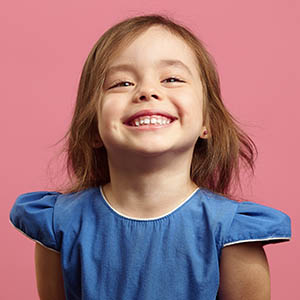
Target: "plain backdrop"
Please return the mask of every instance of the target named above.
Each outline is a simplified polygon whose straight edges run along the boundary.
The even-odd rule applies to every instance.
[[[1,285],[0,299],[38,299],[34,271],[34,243],[16,231],[9,222],[9,212],[18,194],[34,191],[49,190],[52,186],[48,165],[59,148],[52,147],[64,134],[70,122],[78,84],[84,62],[92,46],[109,27],[125,18],[140,14],[157,13],[165,14],[186,25],[203,41],[215,59],[220,75],[224,103],[257,145],[259,152],[254,178],[243,176],[243,193],[241,197],[282,210],[292,218],[293,239],[289,242],[265,247],[268,257],[271,271],[273,300],[294,299],[298,296],[300,243],[298,238],[300,210],[299,197],[299,154],[300,66],[299,59],[300,5],[298,0],[261,0],[243,1],[239,0],[181,1],[168,0],[101,1],[56,1],[3,1],[0,11],[1,51],[0,60],[1,108],[0,112],[1,148],[1,186],[2,194],[0,214],[1,245],[0,278]],[[59,168],[59,163],[54,163],[52,172]]]

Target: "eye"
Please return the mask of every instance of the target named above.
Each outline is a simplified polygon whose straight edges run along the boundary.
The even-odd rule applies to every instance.
[[[170,83],[175,82],[184,82],[184,81],[176,77],[171,77],[166,79],[163,81],[172,82]]]
[[[114,84],[109,89],[117,87],[127,87],[131,85],[133,85],[133,83],[126,81],[122,81],[118,82]]]

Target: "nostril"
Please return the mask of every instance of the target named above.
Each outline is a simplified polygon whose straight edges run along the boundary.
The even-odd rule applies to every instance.
[[[138,98],[141,100],[147,100],[145,99],[149,98],[144,95],[143,95]],[[156,99],[160,99],[159,98],[157,95],[153,94],[150,96]]]

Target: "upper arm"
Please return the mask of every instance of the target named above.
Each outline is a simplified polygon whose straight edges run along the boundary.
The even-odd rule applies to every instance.
[[[270,280],[269,269],[267,259],[261,243],[254,242],[244,243],[228,246],[223,248],[222,251],[220,265],[220,278],[219,299],[224,300],[270,300]]]
[[[60,260],[60,254],[50,250],[42,246],[36,242],[35,253],[35,262],[36,274],[38,293],[41,300],[54,300],[52,299],[61,300],[65,300],[64,288],[62,272]]]

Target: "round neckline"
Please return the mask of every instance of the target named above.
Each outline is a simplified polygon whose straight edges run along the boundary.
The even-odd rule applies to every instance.
[[[170,211],[164,214],[157,217],[151,218],[134,218],[124,214],[120,212],[113,207],[111,205],[106,198],[102,189],[102,186],[99,186],[99,189],[101,197],[104,201],[104,202],[111,211],[115,214],[120,217],[134,221],[156,221],[164,218],[173,214],[190,200],[200,188],[198,187],[181,203],[176,207]]]

